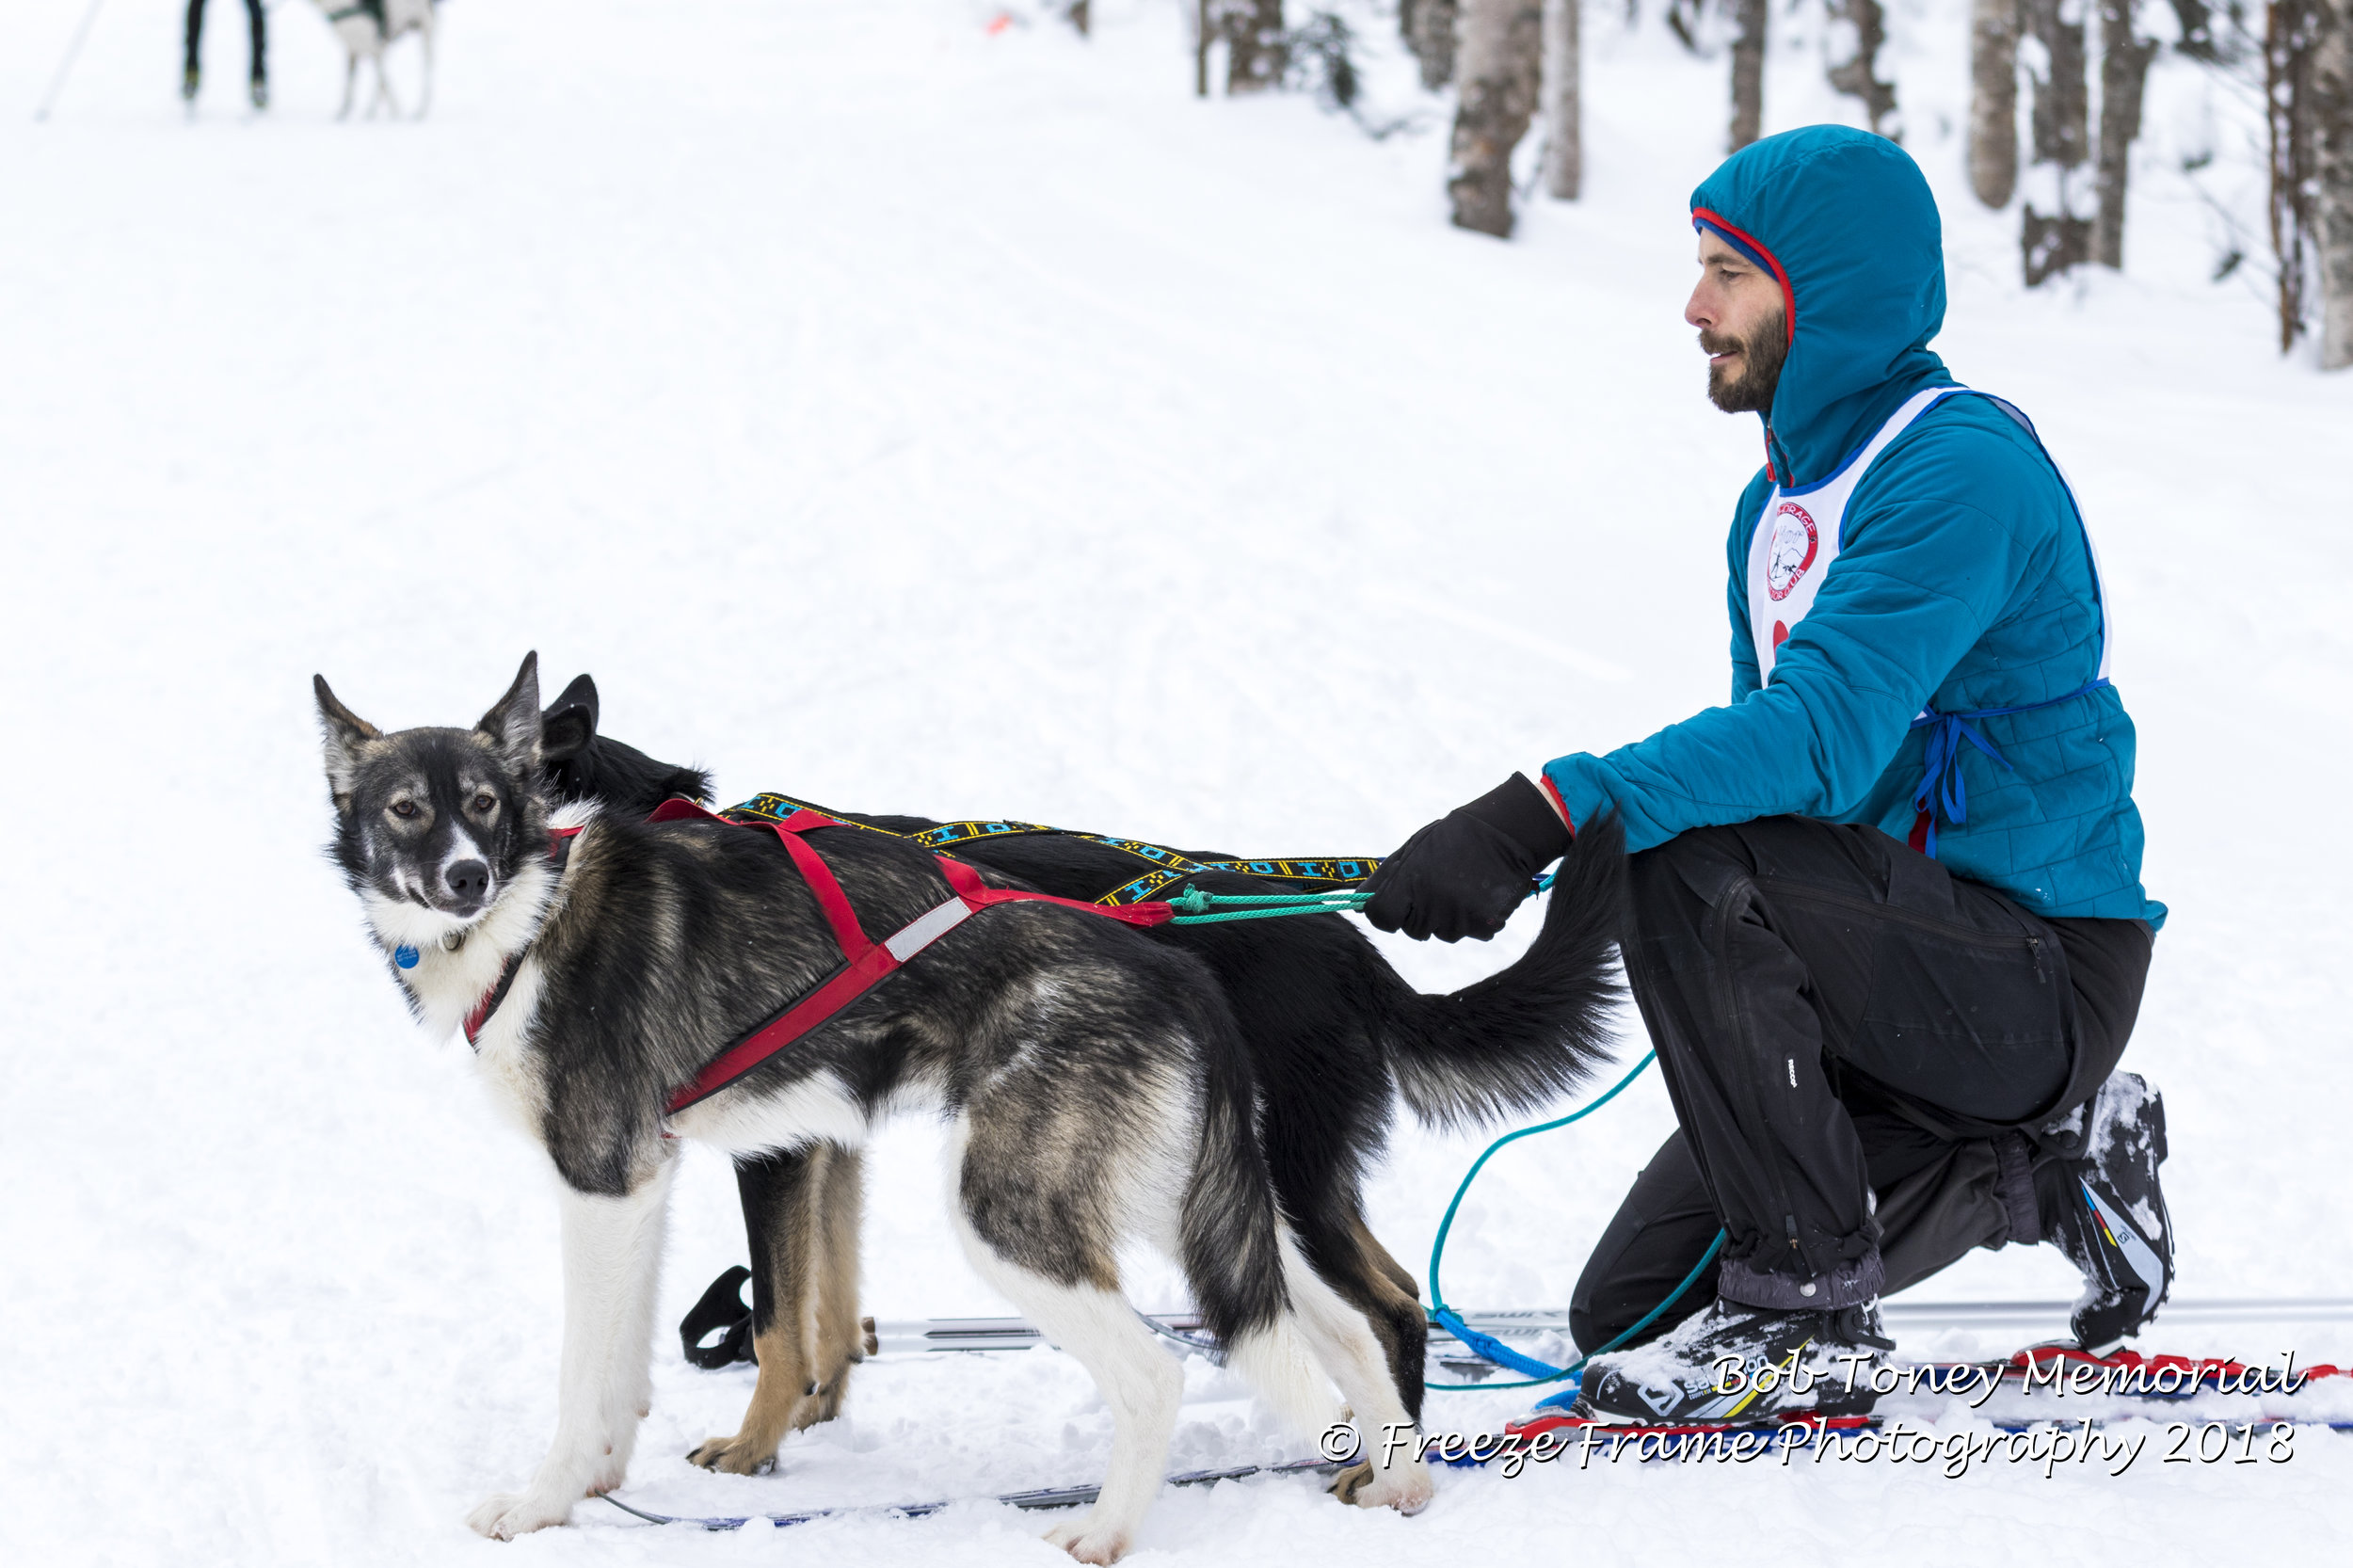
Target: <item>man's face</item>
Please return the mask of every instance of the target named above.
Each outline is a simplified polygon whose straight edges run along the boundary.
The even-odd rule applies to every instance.
[[[1698,259],[1703,274],[1686,308],[1685,320],[1699,329],[1699,344],[1709,356],[1708,396],[1721,410],[1769,412],[1787,347],[1782,295],[1777,280],[1712,232],[1700,232]]]

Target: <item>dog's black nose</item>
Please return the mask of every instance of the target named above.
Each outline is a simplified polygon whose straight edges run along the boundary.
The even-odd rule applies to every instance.
[[[489,871],[486,863],[478,859],[467,859],[451,864],[445,872],[445,879],[452,895],[470,902],[480,900],[488,888]]]

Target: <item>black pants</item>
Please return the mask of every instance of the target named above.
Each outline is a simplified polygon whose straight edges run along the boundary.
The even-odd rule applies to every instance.
[[[2081,1154],[2083,1132],[2066,1120],[2113,1071],[2136,1018],[2153,942],[2140,920],[2043,920],[1872,828],[1786,817],[1695,831],[1633,857],[1625,968],[1680,1125],[1642,1173],[1591,1258],[1572,1300],[1572,1333],[1582,1350],[1596,1348],[1648,1312],[1697,1264],[1721,1225],[1728,1237],[1715,1267],[1644,1336],[1661,1334],[1717,1296],[1768,1308],[1849,1305],[1917,1282],[1976,1247],[2040,1240],[2031,1173],[2037,1162]]]
[[[250,24],[250,80],[257,81],[266,80],[265,61],[266,46],[265,15],[263,0],[245,0]],[[206,0],[189,0],[185,24],[185,68],[192,72],[199,64],[199,46]]]

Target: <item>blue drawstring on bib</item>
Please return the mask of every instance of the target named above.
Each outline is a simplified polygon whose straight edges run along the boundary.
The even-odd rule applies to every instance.
[[[2003,754],[1974,728],[1974,722],[2040,710],[2080,698],[2112,682],[2102,676],[2071,693],[2038,703],[1948,713],[1928,708],[1912,722],[1912,729],[1932,728],[1927,742],[1923,780],[1913,798],[1914,810],[1926,820],[1925,852],[1931,859],[1937,856],[1937,816],[1940,809],[1947,821],[1957,825],[1966,823],[1966,781],[1960,763],[1963,742],[1981,751],[2005,771],[2015,771]]]

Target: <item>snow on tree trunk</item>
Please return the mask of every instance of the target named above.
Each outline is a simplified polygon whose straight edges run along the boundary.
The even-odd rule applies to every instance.
[[[2028,287],[2089,259],[2091,220],[2078,212],[2077,173],[2088,161],[2089,135],[2084,0],[2025,0],[2025,32],[2038,45],[2039,61],[2030,70],[2034,89],[2030,117],[2036,192],[2027,198],[2022,231],[2024,275]],[[2049,212],[2038,210],[2038,196]]]
[[[2274,0],[2266,7],[2264,56],[2269,168],[2269,237],[2274,256],[2281,352],[2286,353],[2308,326],[2310,286],[2322,242],[2318,217],[2319,114],[2317,101],[2317,58],[2330,15],[2325,0]]]
[[[1731,114],[1727,151],[1737,152],[1760,138],[1762,119],[1763,72],[1769,9],[1769,0],[1732,0],[1733,16],[1737,30],[1730,51],[1730,82]]]
[[[2330,370],[2353,367],[2353,0],[2320,0],[2322,30],[2314,56],[2314,108],[2316,124],[2318,233],[2323,298],[2320,365]]]
[[[1884,122],[1894,114],[1897,104],[1894,86],[1876,76],[1876,56],[1885,41],[1884,15],[1879,0],[1826,0],[1826,11],[1832,23],[1826,53],[1827,78],[1833,89],[1863,102],[1872,131],[1885,135]]]
[[[2020,0],[1973,0],[1972,33],[1972,94],[1968,166],[1973,191],[1986,207],[2005,208],[2015,193],[2018,174],[2018,152],[2016,130],[2017,49],[2020,26]]]
[[[1579,26],[1580,0],[1545,0],[1543,45],[1544,109],[1546,130],[1545,178],[1546,192],[1557,200],[1577,200],[1581,187],[1581,132]]]
[[[1280,85],[1289,61],[1282,0],[1221,0],[1222,32],[1227,42],[1227,92],[1229,96],[1266,90]]]
[[[1456,72],[1460,94],[1451,144],[1452,165],[1449,184],[1454,225],[1505,238],[1513,228],[1511,158],[1536,107],[1541,71],[1543,0],[1462,0]]]
[[[1824,0],[1824,8],[1831,18],[1831,40],[1824,62],[1829,68],[1832,87],[1851,99],[1861,99],[1873,131],[1887,136],[1887,120],[1897,112],[1897,87],[1881,79],[1881,45],[1887,43],[1887,13],[1881,10],[1881,0]]]
[[[1426,89],[1436,90],[1453,80],[1456,67],[1459,0],[1416,0],[1413,8],[1414,49],[1419,63],[1421,83]]]
[[[2140,131],[2145,79],[2157,44],[2136,36],[2135,25],[2138,0],[2099,0],[2101,24],[2101,95],[2095,178],[2097,207],[2090,241],[2091,261],[2121,270],[2130,151]]]

